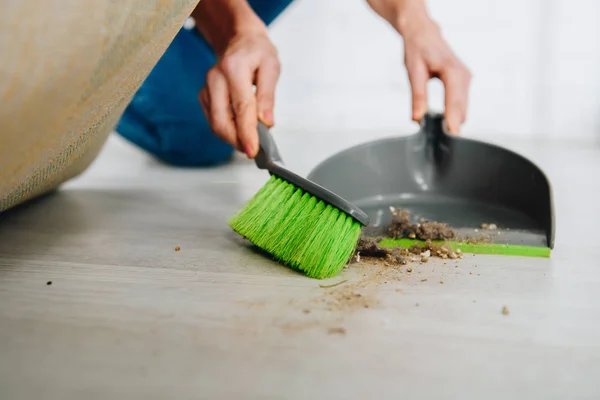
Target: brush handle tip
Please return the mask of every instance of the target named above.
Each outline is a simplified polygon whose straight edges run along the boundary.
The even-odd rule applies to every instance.
[[[268,166],[274,163],[278,163],[282,164],[283,162],[275,142],[268,127],[263,122],[259,121],[257,127],[259,139],[259,151],[255,159],[256,165],[261,169],[268,169]]]

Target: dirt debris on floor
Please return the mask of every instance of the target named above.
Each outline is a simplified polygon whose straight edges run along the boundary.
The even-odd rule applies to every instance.
[[[342,327],[334,327],[328,329],[328,334],[333,335],[337,334],[338,335],[346,335],[346,329]]]
[[[361,235],[351,264],[358,264],[364,266],[361,270],[361,276],[357,279],[348,279],[329,285],[318,285],[326,292],[314,300],[328,311],[351,311],[376,307],[379,303],[376,294],[376,288],[385,285],[389,282],[397,282],[404,276],[420,273],[417,266],[428,262],[432,258],[436,258],[457,260],[463,257],[459,249],[454,251],[450,246],[433,242],[439,240],[443,241],[458,238],[456,232],[446,224],[421,220],[419,223],[412,223],[409,212],[401,210],[392,209],[393,219],[386,231],[386,237]],[[383,247],[379,245],[382,239],[389,238],[397,239],[402,237],[415,238],[423,241],[422,245],[416,245],[406,248],[393,248]],[[419,282],[428,282],[426,277]],[[440,284],[445,283],[440,279]]]
[[[422,272],[435,273],[436,264],[426,269],[424,265],[434,258],[454,260],[459,260],[464,256],[460,250],[454,250],[443,242],[447,240],[464,240],[447,224],[422,220],[416,223],[411,222],[411,216],[407,211],[394,209],[392,223],[385,229],[383,237],[363,232],[360,238],[354,255],[344,276],[332,281],[316,285],[317,293],[309,298],[292,300],[289,304],[295,304],[302,316],[301,321],[290,321],[286,318],[283,324],[277,323],[285,333],[290,333],[318,327],[325,328],[329,335],[346,335],[346,328],[342,328],[348,316],[355,312],[380,307],[380,291],[382,287],[399,282],[412,276],[420,283],[428,282],[427,277],[417,276]],[[391,248],[379,246],[379,242],[387,238],[397,239],[402,238],[420,239],[421,243],[405,248],[395,247]],[[444,285],[445,280],[443,275],[429,280]],[[392,290],[402,293],[403,291],[392,286]],[[443,265],[443,269],[452,267]]]
[[[314,302],[318,303],[328,311],[354,311],[358,309],[366,309],[373,308],[379,305],[379,300],[374,296],[371,284],[376,281],[366,279],[363,275],[362,279],[336,286],[327,290],[323,295],[316,298]]]
[[[391,208],[393,219],[386,231],[387,237],[361,235],[351,264],[361,263],[370,267],[358,281],[350,282],[344,281],[340,283],[327,286],[320,285],[321,288],[332,288],[321,298],[322,302],[326,303],[329,310],[352,310],[360,308],[370,308],[377,304],[375,297],[365,289],[387,284],[399,280],[403,274],[412,274],[416,269],[413,264],[423,264],[428,262],[432,257],[457,260],[462,258],[462,253],[458,248],[455,252],[450,246],[432,241],[454,239],[458,236],[455,231],[446,224],[421,220],[419,223],[412,223],[409,213],[403,210],[398,210]],[[420,245],[415,245],[405,248],[394,247],[394,248],[383,247],[379,245],[382,239],[389,238],[397,239],[402,237],[415,238],[425,242]],[[426,282],[427,278],[420,281]]]

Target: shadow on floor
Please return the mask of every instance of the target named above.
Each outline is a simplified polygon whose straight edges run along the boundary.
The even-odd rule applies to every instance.
[[[218,270],[223,272],[276,275],[297,274],[271,260],[232,231],[226,221],[239,207],[235,198],[224,196],[222,192],[197,190],[178,192],[154,190],[115,189],[111,190],[85,189],[69,189],[50,194],[17,207],[0,215],[0,272],[35,265],[41,268],[46,264],[61,262],[66,266],[82,264],[124,268],[141,266],[145,267],[205,271]],[[175,251],[175,247],[180,247],[181,251]]]
[[[227,230],[226,221],[231,212],[228,206],[218,202],[206,205],[208,199],[197,199],[191,203],[187,200],[177,201],[178,194],[153,191],[121,189],[117,190],[72,189],[54,192],[33,200],[0,214],[0,258],[14,254],[38,254],[51,247],[64,236],[106,234],[129,231],[143,237],[145,232],[192,232],[202,230]]]

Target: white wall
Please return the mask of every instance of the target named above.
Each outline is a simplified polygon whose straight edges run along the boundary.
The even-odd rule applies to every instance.
[[[429,8],[453,48],[474,73],[468,122],[464,128],[465,135],[482,136],[512,134],[524,136],[567,136],[596,140],[600,135],[600,0],[428,0]],[[276,121],[279,127],[294,130],[316,129],[330,131],[367,130],[374,132],[410,133],[416,126],[410,122],[410,90],[402,60],[402,43],[398,35],[367,7],[364,0],[298,0],[272,27],[271,36],[279,50],[283,68],[277,95]],[[432,106],[441,108],[443,91],[435,84],[432,88]]]

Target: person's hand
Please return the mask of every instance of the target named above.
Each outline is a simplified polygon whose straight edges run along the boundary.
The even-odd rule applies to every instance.
[[[427,94],[427,81],[432,78],[438,78],[443,82],[445,90],[445,116],[448,132],[454,134],[458,134],[461,126],[465,121],[467,112],[469,88],[471,79],[471,73],[467,68],[456,56],[444,40],[437,25],[431,20],[404,30],[403,36],[404,40],[405,62],[412,91],[412,119],[419,122],[426,112],[428,107]]]
[[[450,133],[458,134],[466,118],[471,73],[453,52],[443,38],[439,28],[429,16],[425,6],[425,0],[366,0],[373,10],[392,25],[404,38],[405,62],[412,91],[412,118],[416,121],[420,121],[428,109],[427,94],[427,81],[432,78],[438,78],[443,82],[445,90],[445,116],[447,127]]]
[[[259,148],[257,125],[258,117],[268,126],[274,125],[273,113],[275,88],[280,72],[280,66],[276,49],[268,38],[266,26],[254,12],[246,0],[205,0],[200,2],[192,14],[196,22],[196,27],[211,45],[218,57],[217,63],[207,72],[205,85],[199,95],[200,102],[214,133],[223,140],[251,158],[255,157]]]
[[[257,129],[258,118],[271,127],[274,123],[273,114],[275,88],[280,72],[280,66],[275,48],[270,41],[265,31],[235,36],[228,44],[223,54],[213,68],[207,72],[206,84],[199,94],[202,107],[215,134],[251,158],[255,158],[259,147]],[[256,85],[256,94],[252,86]]]

